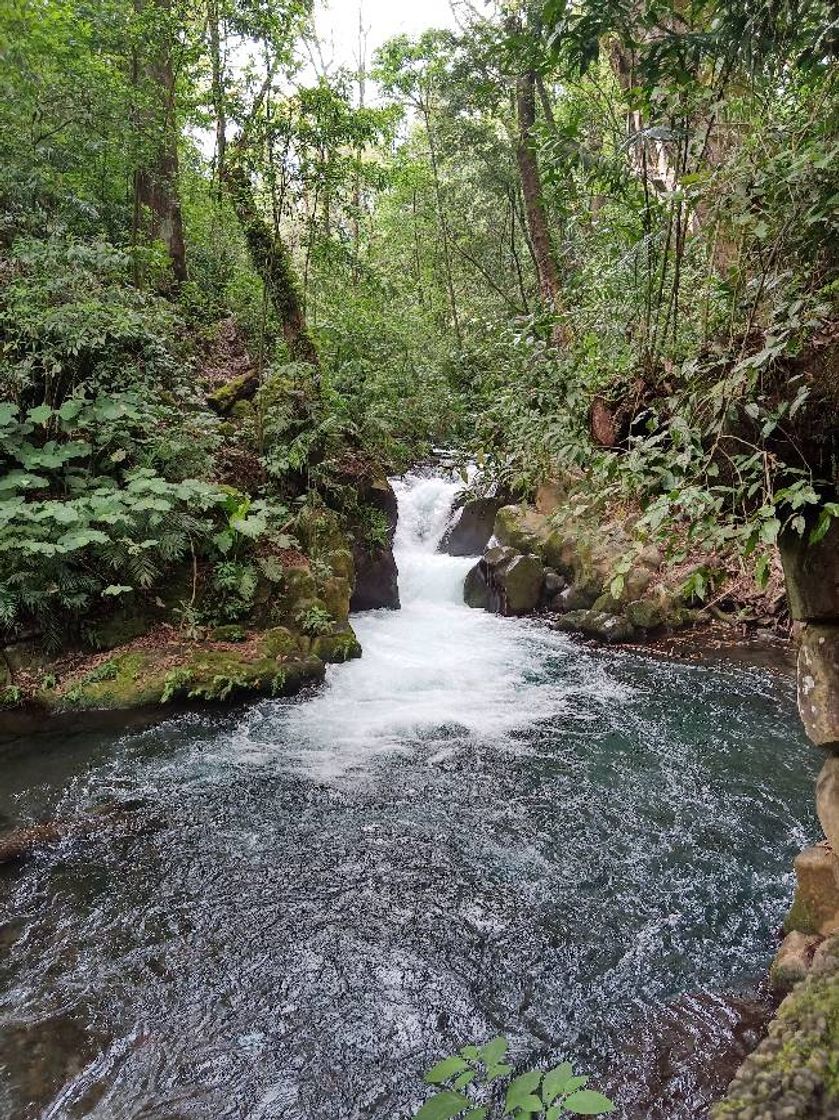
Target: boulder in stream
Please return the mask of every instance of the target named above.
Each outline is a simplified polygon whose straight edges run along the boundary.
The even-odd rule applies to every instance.
[[[452,556],[480,556],[492,537],[496,514],[502,503],[498,498],[487,497],[473,499],[465,502],[456,514],[455,519],[445,532],[440,545],[440,551]]]

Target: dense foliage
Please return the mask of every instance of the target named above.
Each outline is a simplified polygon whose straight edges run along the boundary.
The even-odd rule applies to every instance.
[[[526,492],[544,477],[584,477],[586,501],[642,503],[647,531],[743,551],[764,579],[772,546],[782,531],[823,533],[836,512],[836,341],[838,156],[835,13],[826,1],[671,0],[531,0],[458,7],[458,28],[394,39],[353,73],[316,64],[306,0],[269,4],[240,1],[11,0],[0,8],[0,471],[0,625],[8,635],[34,628],[54,644],[89,629],[126,597],[156,595],[173,567],[187,572],[186,606],[193,612],[198,574],[215,593],[224,620],[246,614],[257,563],[294,544],[288,506],[313,501],[352,509],[360,459],[401,469],[439,444],[454,445],[512,491]]]

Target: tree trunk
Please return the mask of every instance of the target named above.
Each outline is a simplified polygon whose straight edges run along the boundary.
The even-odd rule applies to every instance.
[[[145,121],[146,131],[150,134],[149,155],[136,170],[134,180],[136,221],[150,240],[162,240],[170,257],[175,281],[178,285],[187,279],[186,252],[178,187],[177,123],[175,117],[175,81],[171,50],[171,41],[168,31],[142,70],[146,81],[151,87],[157,112]],[[160,12],[168,13],[172,0],[153,0]],[[135,0],[135,10],[140,13],[145,5],[143,0]]]
[[[319,369],[319,355],[308,330],[306,319],[290,253],[279,234],[275,233],[259,212],[249,175],[232,161],[225,166],[225,184],[244,234],[253,265],[265,285],[267,294],[281,323],[286,344],[293,360],[309,363]]]
[[[216,121],[216,175],[220,190],[224,175],[226,152],[226,118],[220,38],[220,25],[218,9],[218,0],[207,0],[207,10],[212,76],[212,98]]]
[[[517,159],[524,200],[527,225],[537,270],[540,289],[545,302],[552,310],[559,310],[561,289],[559,271],[553,251],[544,203],[533,134],[536,117],[536,75],[534,71],[528,71],[516,80],[516,99],[518,130]]]

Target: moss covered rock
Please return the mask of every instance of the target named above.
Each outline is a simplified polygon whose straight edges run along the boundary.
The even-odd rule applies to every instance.
[[[332,634],[317,636],[312,642],[311,650],[313,655],[325,662],[330,664],[341,663],[362,657],[362,648],[352,628],[348,626],[346,628],[339,630]]]
[[[795,987],[782,1003],[765,1039],[738,1071],[724,1099],[712,1108],[710,1120],[839,1120],[839,960],[835,957],[817,972],[815,958],[809,977]]]
[[[821,843],[805,850],[795,860],[796,888],[792,907],[785,923],[785,932],[797,931],[802,933],[827,935],[839,931],[839,860],[827,843]]]

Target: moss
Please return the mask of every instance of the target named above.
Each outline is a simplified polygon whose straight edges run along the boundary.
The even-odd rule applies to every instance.
[[[712,1120],[749,1120],[766,1117],[770,1120],[828,1120],[839,1116],[839,963],[835,958],[826,962],[826,971],[811,976],[797,986],[783,1002],[765,1040],[743,1065],[729,1088],[726,1098],[712,1109]]]
[[[326,558],[334,575],[347,580],[350,585],[353,585],[355,575],[353,555],[351,551],[345,547],[341,547],[329,553]]]
[[[159,651],[149,650],[131,651],[113,659],[106,679],[90,679],[90,675],[66,682],[63,689],[39,692],[38,700],[49,710],[119,710],[150,706],[184,698],[218,701],[238,700],[257,695],[289,695],[309,681],[322,680],[325,662],[305,651],[298,636],[283,628],[275,628],[262,636],[256,648],[244,645],[241,651],[208,647],[187,647],[180,651],[166,650],[165,665]],[[347,635],[342,635],[335,649],[344,652],[343,660],[347,659],[351,643]]]
[[[349,628],[333,634],[319,636],[312,641],[312,653],[323,661],[329,663],[340,663],[362,657],[362,649],[354,632]]]
[[[219,642],[240,643],[246,641],[246,630],[241,626],[232,624],[218,627],[213,630],[210,635],[211,640]]]
[[[208,396],[208,403],[211,409],[221,415],[231,415],[236,404],[255,394],[257,387],[257,381],[253,374],[247,373],[226,382]]]
[[[324,584],[322,595],[322,599],[327,611],[337,622],[343,624],[347,622],[349,617],[351,589],[349,581],[342,577],[333,577]]]
[[[261,643],[266,655],[277,660],[291,660],[299,657],[302,652],[308,652],[308,649],[304,649],[301,637],[285,627],[279,626],[266,631],[262,636]]]

